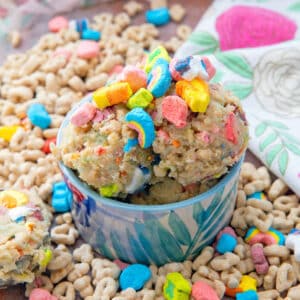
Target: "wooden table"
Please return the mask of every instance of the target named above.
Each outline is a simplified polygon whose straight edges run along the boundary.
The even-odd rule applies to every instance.
[[[212,1],[210,0],[169,0],[169,4],[176,3],[181,3],[187,9],[187,14],[184,22],[193,28],[197,24],[199,20]],[[88,8],[74,11],[65,15],[68,17],[74,19],[85,16],[86,17],[90,17],[101,12],[106,12],[117,13],[122,11],[122,5],[127,1],[120,1],[117,0],[113,1],[107,2]],[[21,48],[15,49],[11,49],[10,53],[22,52],[34,45],[41,35],[45,34],[47,31],[47,26],[48,18],[43,18],[39,24],[34,26],[31,30],[26,32]],[[0,290],[0,300],[23,300],[27,298],[24,295],[24,286],[20,285],[20,286],[11,287],[6,289]],[[173,22],[165,26],[160,28],[160,38],[165,41],[175,34],[176,26]],[[246,157],[246,161],[250,161],[257,165],[261,164],[251,152],[247,151]],[[133,19],[133,24],[141,24],[144,20],[143,14],[140,14]],[[0,56],[0,62],[3,62],[5,58]],[[147,1],[139,1],[142,2],[147,6]]]

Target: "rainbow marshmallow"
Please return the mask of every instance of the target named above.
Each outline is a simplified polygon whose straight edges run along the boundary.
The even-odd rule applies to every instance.
[[[255,226],[249,228],[247,232],[245,237],[245,241],[251,245],[258,243],[261,243],[265,245],[269,245],[273,244],[284,245],[285,243],[285,238],[283,234],[275,229],[271,227],[266,233],[260,232]]]
[[[138,134],[138,139],[139,145],[143,148],[147,148],[151,146],[155,138],[155,129],[153,121],[151,117],[146,111],[141,108],[135,108],[126,114],[125,119],[128,123],[128,125],[131,129],[135,130]]]
[[[247,196],[247,200],[250,199],[264,200],[268,200],[267,199],[266,195],[262,192],[256,192]]]
[[[158,98],[163,96],[168,90],[170,87],[172,79],[171,74],[169,70],[169,65],[167,61],[165,59],[159,58],[156,62],[148,76],[148,82],[147,89],[152,93],[154,97]]]

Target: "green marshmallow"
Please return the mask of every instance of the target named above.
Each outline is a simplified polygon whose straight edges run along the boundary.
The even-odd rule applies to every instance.
[[[110,184],[112,185],[108,185],[101,187],[100,187],[99,191],[101,195],[101,196],[106,197],[111,197],[117,194],[118,192],[118,186],[115,184]]]
[[[152,96],[151,92],[144,88],[140,88],[133,96],[131,96],[127,103],[127,107],[130,109],[132,109],[138,107],[145,108],[150,104],[153,99],[153,94]]]

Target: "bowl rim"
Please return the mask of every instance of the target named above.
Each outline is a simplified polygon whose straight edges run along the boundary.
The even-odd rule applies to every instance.
[[[188,199],[176,202],[164,204],[148,205],[127,203],[116,200],[109,198],[103,197],[91,188],[77,176],[73,170],[66,166],[60,161],[58,163],[61,171],[73,185],[86,195],[98,202],[114,208],[143,212],[164,211],[170,211],[182,208],[201,202],[215,194],[224,186],[236,175],[239,170],[244,159],[245,154],[243,154],[239,161],[234,164],[229,171],[223,177],[219,182],[207,191]],[[84,103],[91,99],[91,94],[86,96],[69,111],[65,117],[59,128],[57,136],[57,145],[59,145],[61,140],[62,131],[66,126],[69,121],[70,117],[76,109],[80,107]]]

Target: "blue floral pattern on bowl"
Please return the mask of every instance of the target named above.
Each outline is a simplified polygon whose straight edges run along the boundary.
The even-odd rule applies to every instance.
[[[208,191],[190,199],[175,203],[160,205],[137,205],[125,203],[102,197],[80,180],[72,170],[60,163],[60,167],[66,182],[73,193],[74,197],[72,212],[75,223],[83,239],[90,244],[98,252],[111,259],[117,258],[127,262],[135,262],[160,265],[174,261],[182,261],[196,257],[204,247],[212,243],[218,232],[229,223],[234,209],[237,191],[240,167],[242,163],[242,159],[230,169],[230,170],[218,183]],[[62,124],[61,128],[65,127],[72,112],[72,110]],[[58,135],[58,145],[61,138],[61,129]]]

